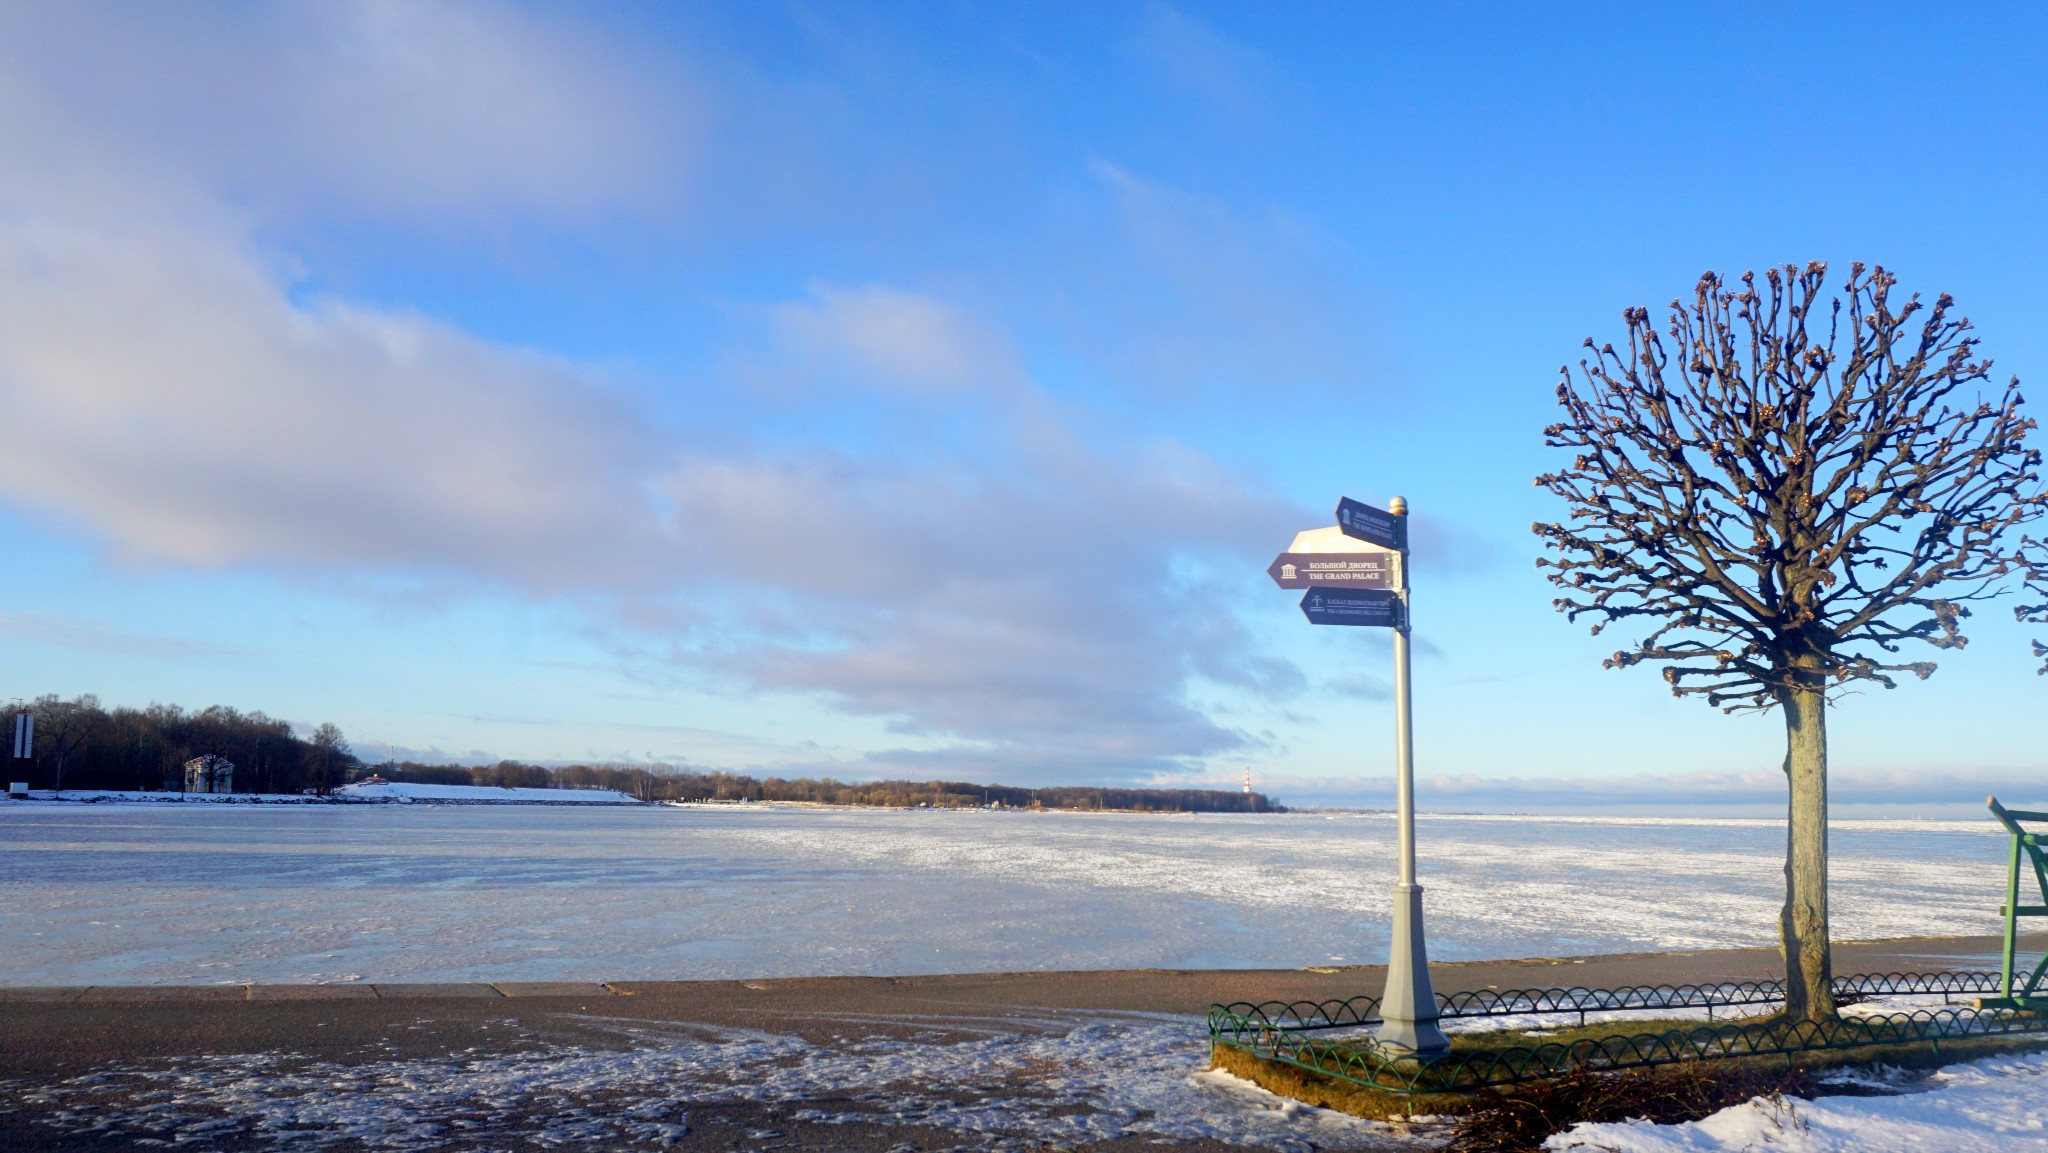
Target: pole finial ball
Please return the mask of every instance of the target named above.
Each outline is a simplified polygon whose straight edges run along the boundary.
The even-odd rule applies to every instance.
[[[1403,516],[1407,515],[1408,511],[1407,502],[1403,496],[1392,496],[1388,503],[1388,510],[1392,515]]]

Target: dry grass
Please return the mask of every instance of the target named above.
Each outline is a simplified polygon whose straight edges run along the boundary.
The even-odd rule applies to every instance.
[[[1405,1095],[1385,1092],[1283,1063],[1271,1061],[1234,1048],[1216,1045],[1212,1050],[1212,1068],[1231,1073],[1276,1094],[1322,1108],[1373,1119],[1396,1119],[1410,1116],[1455,1112],[1470,1105],[1468,1095]]]

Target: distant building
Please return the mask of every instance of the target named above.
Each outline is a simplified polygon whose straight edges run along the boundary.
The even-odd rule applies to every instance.
[[[234,764],[223,757],[212,754],[206,754],[187,761],[184,766],[184,793],[223,794],[234,792],[233,783]]]

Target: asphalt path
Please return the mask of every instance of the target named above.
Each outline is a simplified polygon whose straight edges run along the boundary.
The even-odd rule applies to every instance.
[[[1331,999],[1378,993],[1384,973],[1375,966],[1300,970],[1159,970],[727,981],[414,985],[0,988],[0,1150],[41,1150],[446,1149],[843,1149],[890,1153],[960,1149],[1157,1149],[1158,1138],[1140,1134],[1052,1144],[1025,1128],[962,1130],[945,1123],[945,1110],[974,1103],[963,1099],[905,1112],[905,1094],[960,1095],[967,1091],[920,1073],[883,1094],[824,1086],[797,1097],[736,1093],[715,1068],[666,1084],[660,1100],[633,1099],[640,1114],[673,1118],[626,1131],[602,1128],[607,1093],[584,1078],[573,1090],[550,1086],[544,1111],[533,1083],[491,1089],[437,1122],[431,1097],[438,1070],[475,1069],[544,1053],[558,1072],[577,1055],[631,1053],[661,1036],[749,1040],[765,1069],[786,1071],[793,1060],[752,1039],[799,1038],[809,1053],[874,1054],[900,1042],[927,1054],[987,1043],[992,1034],[1048,1035],[1104,1022],[1166,1022],[1198,1032],[1200,1015],[1214,1002]],[[1768,978],[1781,972],[1774,950],[1746,949],[1444,964],[1432,967],[1438,991],[1691,983]],[[409,1129],[333,1125],[281,1132],[255,1122],[246,1100],[276,1100],[282,1085],[369,1083],[391,1069],[419,1083]],[[1997,938],[1971,937],[1840,943],[1834,953],[1837,974],[1995,967]],[[974,1082],[970,1096],[985,1103],[1036,1092],[1028,1073],[1013,1071]],[[1195,1137],[1175,1143],[1193,1151],[1276,1146]],[[1343,1145],[1311,1137],[1279,1147],[1302,1149]],[[602,1142],[584,1146],[576,1134],[602,1133]],[[1372,1147],[1370,1136],[1354,1136],[1351,1147]]]

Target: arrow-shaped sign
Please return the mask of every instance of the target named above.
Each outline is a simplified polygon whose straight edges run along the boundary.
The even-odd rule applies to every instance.
[[[1304,589],[1316,585],[1343,587],[1398,588],[1399,583],[1395,568],[1397,554],[1388,552],[1322,553],[1289,551],[1279,555],[1267,571],[1279,587],[1286,589]]]
[[[1339,527],[1345,535],[1396,551],[1407,551],[1407,519],[1348,498],[1341,498],[1336,513]]]
[[[1299,605],[1310,623],[1321,625],[1368,626],[1398,628],[1403,624],[1403,603],[1399,595],[1389,590],[1358,588],[1330,588],[1312,585]]]

